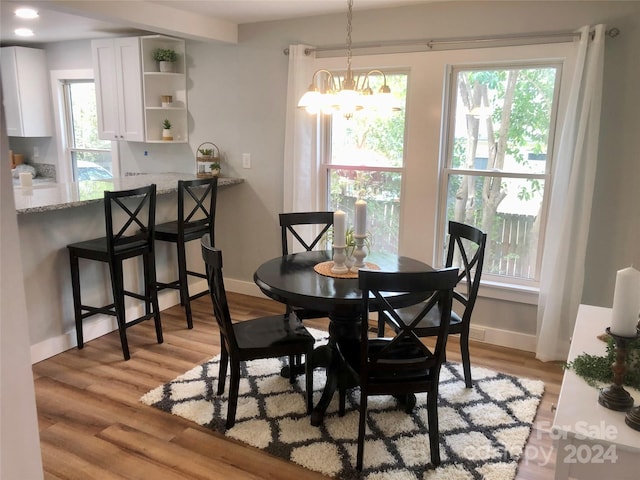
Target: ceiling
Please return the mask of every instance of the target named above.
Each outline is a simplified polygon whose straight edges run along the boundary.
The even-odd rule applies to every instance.
[[[153,29],[152,25],[130,20],[130,16],[123,14],[119,17],[113,13],[125,6],[135,5],[137,10],[145,8],[162,8],[171,16],[171,11],[184,15],[197,15],[199,21],[219,22],[232,28],[242,24],[345,12],[347,8],[347,0],[114,0],[71,1],[43,0],[31,1],[4,0],[0,1],[0,42],[4,45],[24,45],[83,39],[142,34],[152,31],[166,34],[166,29]],[[432,2],[436,0],[354,0],[354,11]],[[32,20],[18,19],[14,14],[14,9],[22,6],[31,6],[39,11],[39,18]],[[14,30],[19,27],[30,27],[36,34],[32,37],[15,37]]]

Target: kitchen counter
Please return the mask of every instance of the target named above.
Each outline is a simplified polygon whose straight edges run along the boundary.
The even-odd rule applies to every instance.
[[[198,178],[193,174],[177,173],[163,173],[159,174],[145,174],[133,175],[107,180],[96,180],[66,183],[47,183],[35,184],[31,187],[14,186],[14,197],[17,214],[35,213],[81,206],[102,201],[104,197],[104,190],[115,191],[132,189],[155,183],[157,187],[157,194],[176,192],[178,180],[189,180]],[[242,178],[219,177],[218,187],[237,184],[244,182]]]

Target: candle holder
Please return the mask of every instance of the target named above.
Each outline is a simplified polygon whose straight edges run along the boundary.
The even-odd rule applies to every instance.
[[[331,269],[331,272],[335,274],[344,274],[349,272],[349,268],[345,264],[347,257],[345,252],[346,248],[346,245],[340,246],[333,245],[333,260],[334,264]]]
[[[354,263],[350,270],[353,272],[357,272],[361,268],[365,267],[364,258],[366,257],[366,253],[364,250],[364,245],[367,235],[358,235],[354,234],[353,236],[355,241],[355,248],[353,253]]]
[[[624,375],[627,370],[626,361],[628,343],[637,338],[637,335],[632,337],[619,336],[611,332],[609,327],[605,330],[614,340],[616,351],[616,358],[611,368],[614,374],[614,384],[601,390],[598,399],[599,404],[609,409],[617,411],[626,411],[631,409],[634,405],[634,401],[628,391],[626,391],[622,385]]]

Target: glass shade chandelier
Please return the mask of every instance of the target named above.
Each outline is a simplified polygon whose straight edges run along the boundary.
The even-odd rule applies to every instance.
[[[298,103],[298,108],[305,108],[310,114],[342,112],[346,118],[351,118],[356,111],[368,109],[384,113],[400,110],[395,101],[387,82],[385,73],[380,70],[372,70],[354,77],[351,66],[352,60],[352,41],[351,37],[352,27],[353,0],[348,0],[347,27],[347,69],[342,82],[326,69],[319,69],[313,75],[312,80],[307,92],[302,96]],[[370,76],[381,75],[383,79],[383,84],[375,94],[370,86]]]

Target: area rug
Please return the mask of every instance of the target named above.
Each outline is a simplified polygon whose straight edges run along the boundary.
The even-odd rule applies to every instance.
[[[306,413],[303,376],[293,385],[278,373],[287,360],[272,359],[243,363],[236,423],[232,429],[224,430],[227,407],[227,391],[221,396],[216,396],[219,356],[150,391],[141,398],[141,402],[189,420],[314,471],[339,479],[362,478],[372,480],[460,480],[475,479],[512,480],[516,474],[518,462],[524,450],[544,388],[544,382],[511,376],[483,368],[472,368],[474,388],[465,389],[461,364],[447,362],[442,369],[439,393],[439,412],[441,464],[437,469],[431,465],[427,430],[426,395],[419,394],[414,412],[407,415],[394,398],[387,396],[369,398],[363,473],[354,470],[357,445],[359,392],[357,388],[347,394],[347,413],[342,417],[338,416],[337,394],[329,407],[322,426],[313,428]],[[314,374],[314,401],[318,402],[325,379],[323,369],[317,369]],[[326,341],[326,333],[310,329],[320,344]]]

